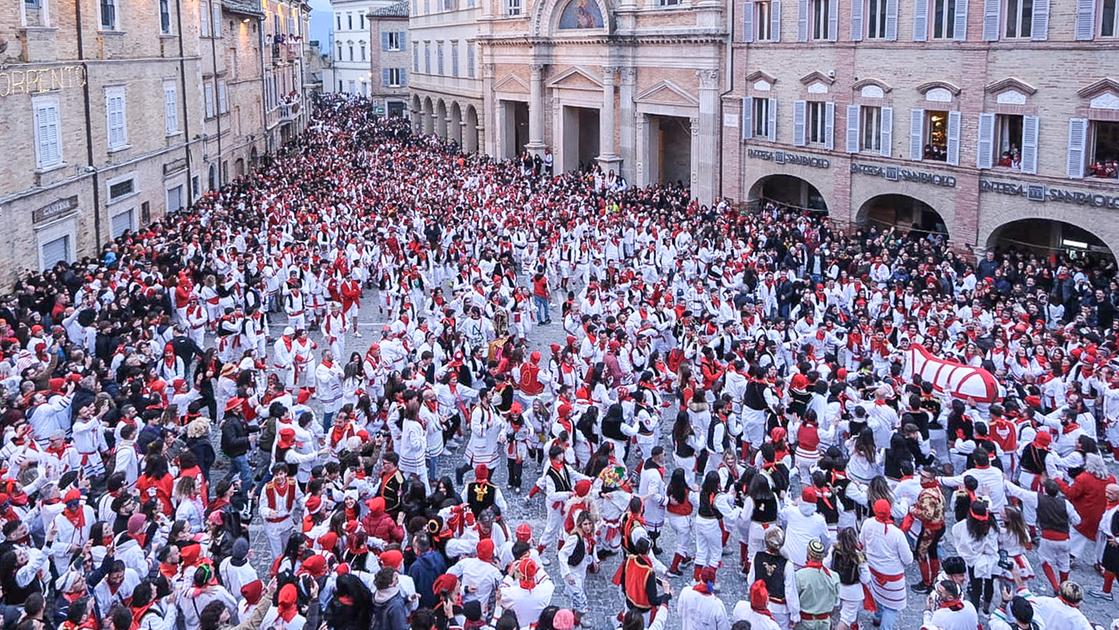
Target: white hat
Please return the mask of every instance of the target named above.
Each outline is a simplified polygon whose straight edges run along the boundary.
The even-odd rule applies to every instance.
[[[293,336],[295,333],[294,329],[290,326],[288,326],[284,328],[283,335],[286,336]]]

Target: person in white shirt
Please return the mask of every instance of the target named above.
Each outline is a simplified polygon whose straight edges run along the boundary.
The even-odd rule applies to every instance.
[[[734,606],[731,617],[731,623],[742,621],[749,622],[751,630],[782,630],[768,610],[769,598],[768,590],[763,580],[757,580],[749,588],[749,599],[740,601]]]
[[[871,593],[877,606],[881,630],[894,630],[900,611],[905,608],[907,587],[905,580],[905,570],[914,560],[906,535],[893,524],[890,502],[880,498],[871,506],[875,518],[864,521],[859,536],[872,577],[870,584]]]
[[[474,600],[481,602],[484,610],[488,608],[491,598],[502,581],[503,575],[494,563],[495,546],[491,539],[478,541],[476,557],[464,557],[446,571],[460,580],[462,584],[463,602]]]
[[[713,567],[705,567],[700,576],[700,580],[694,586],[688,586],[682,589],[678,598],[677,611],[680,621],[680,630],[729,630],[730,626],[725,605],[714,592],[715,571]]]

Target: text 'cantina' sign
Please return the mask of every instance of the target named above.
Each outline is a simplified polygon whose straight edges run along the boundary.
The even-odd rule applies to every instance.
[[[49,68],[31,69],[0,69],[0,97],[22,94],[28,94],[33,95],[58,90],[83,87],[86,83],[86,75],[83,66],[72,65]]]

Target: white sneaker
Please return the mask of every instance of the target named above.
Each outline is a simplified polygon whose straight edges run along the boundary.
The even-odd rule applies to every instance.
[[[1094,589],[1089,591],[1089,595],[1096,598],[1109,601],[1113,601],[1113,594],[1100,590],[1096,590]]]

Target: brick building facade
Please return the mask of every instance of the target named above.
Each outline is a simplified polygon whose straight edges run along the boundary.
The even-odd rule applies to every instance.
[[[0,166],[0,216],[10,231],[0,244],[0,281],[9,282],[22,269],[39,269],[97,254],[101,246],[127,230],[134,230],[165,214],[186,208],[206,191],[248,170],[255,157],[274,147],[263,142],[264,90],[260,20],[266,16],[258,0],[157,0],[144,4],[114,0],[20,0],[0,5],[0,101],[7,145]],[[294,16],[307,15],[302,0],[280,2]]]
[[[1113,0],[737,0],[731,61],[732,89],[722,96],[722,195],[741,200],[771,198],[826,211],[839,224],[860,224],[871,221],[946,233],[957,248],[981,250],[1005,243],[1029,244],[1039,250],[1119,248],[1119,222],[1108,220],[1108,212],[1119,210],[1119,186],[1114,165],[1119,158],[1119,88],[1113,60],[1119,57],[1116,4]]]
[[[370,80],[372,86],[370,96],[373,101],[375,110],[379,115],[405,116],[408,110],[409,69],[412,55],[410,43],[408,39],[409,5],[408,0],[400,0],[393,4],[373,10],[369,16],[370,38],[372,45]]]

